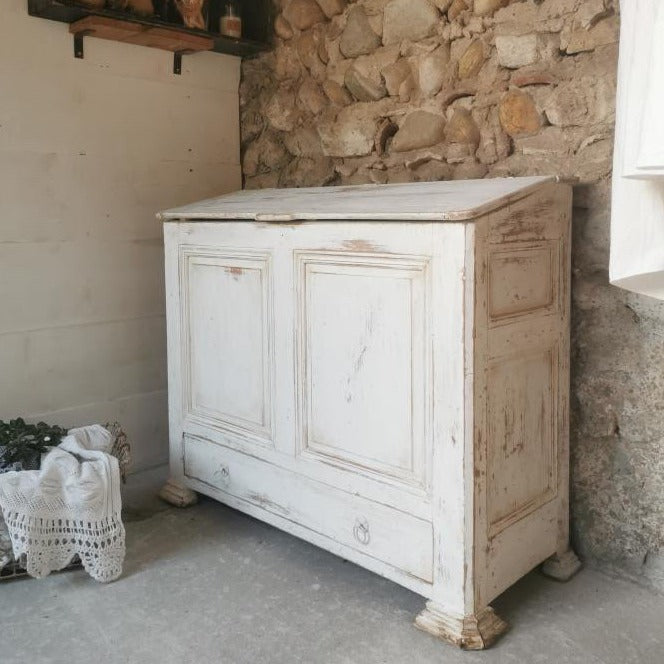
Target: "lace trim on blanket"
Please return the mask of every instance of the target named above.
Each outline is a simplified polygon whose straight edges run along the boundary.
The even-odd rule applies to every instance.
[[[53,571],[60,570],[67,566],[75,555],[79,556],[86,571],[96,580],[102,582],[111,582],[120,576],[125,555],[125,529],[119,517],[111,517],[96,521],[53,519],[27,516],[13,511],[9,511],[4,514],[6,523],[12,542],[15,557],[25,559],[25,568],[31,576],[41,578]]]

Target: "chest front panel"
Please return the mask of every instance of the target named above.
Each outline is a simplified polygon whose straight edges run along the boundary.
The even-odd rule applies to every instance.
[[[233,448],[250,453],[272,454],[271,461],[333,484],[430,519],[433,442],[433,361],[435,306],[446,298],[461,298],[462,280],[436,280],[444,268],[440,258],[447,245],[441,228],[433,224],[391,224],[333,223],[289,226],[264,224],[259,234],[254,224],[230,223],[179,225],[176,251],[179,276],[178,326],[182,341],[178,349],[182,380],[183,433],[207,436]]]

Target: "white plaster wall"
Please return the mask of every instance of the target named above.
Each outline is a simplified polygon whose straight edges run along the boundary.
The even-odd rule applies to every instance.
[[[68,426],[119,419],[132,439],[136,468],[145,467],[167,460],[167,402],[162,230],[154,215],[158,210],[240,188],[238,95],[239,59],[210,53],[184,56],[182,76],[172,75],[172,55],[164,51],[86,38],[84,60],[75,59],[67,25],[27,16],[27,0],[4,1],[0,29],[0,419],[22,416]]]

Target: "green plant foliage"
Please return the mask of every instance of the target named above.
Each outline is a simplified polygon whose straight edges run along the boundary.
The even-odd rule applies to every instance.
[[[0,473],[4,469],[39,469],[41,456],[51,447],[58,445],[63,437],[67,434],[67,430],[58,426],[49,425],[43,422],[36,424],[28,424],[20,417],[7,422],[0,420]]]

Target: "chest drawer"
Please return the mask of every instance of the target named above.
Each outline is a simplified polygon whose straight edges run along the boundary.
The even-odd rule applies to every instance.
[[[352,495],[252,457],[226,448],[206,440],[184,436],[184,471],[186,476],[302,526],[337,543],[394,567],[426,582],[432,582],[433,564],[433,535],[431,523],[377,503]],[[322,533],[321,524],[326,524]]]

